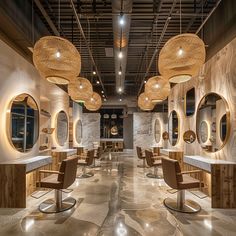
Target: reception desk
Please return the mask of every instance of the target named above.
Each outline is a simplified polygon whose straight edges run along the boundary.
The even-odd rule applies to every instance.
[[[206,157],[198,156],[193,156],[185,155],[184,160],[185,169],[188,169],[188,165],[195,168],[203,170],[209,177],[209,181],[205,177],[204,183],[210,187],[209,194],[211,198],[212,206],[214,208],[236,208],[236,163],[228,161],[222,160],[217,160]]]
[[[108,148],[112,151],[123,151],[124,147],[124,140],[122,139],[117,139],[113,138],[115,139],[100,139],[100,145],[104,151],[107,147]]]
[[[38,174],[38,170],[46,168],[47,169],[51,169],[52,157],[50,156],[37,156],[33,157],[29,157],[6,161],[0,163],[0,208],[26,208],[26,197],[34,191],[36,190],[36,183],[39,177]]]

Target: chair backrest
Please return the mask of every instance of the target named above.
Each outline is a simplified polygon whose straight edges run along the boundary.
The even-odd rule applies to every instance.
[[[145,150],[145,154],[146,160],[148,166],[151,167],[153,166],[154,160],[152,157],[153,157],[153,152],[148,150]]]
[[[170,187],[174,189],[178,189],[179,183],[183,181],[182,175],[177,175],[182,172],[178,161],[168,158],[162,158],[162,162],[163,176],[165,181]]]
[[[142,159],[142,151],[141,147],[137,146],[136,147],[137,155],[139,159]]]
[[[92,165],[93,163],[94,155],[95,151],[96,150],[92,149],[88,151],[86,161],[88,166]]]
[[[73,157],[63,160],[60,166],[60,167],[59,171],[65,174],[61,175],[58,175],[58,181],[61,182],[62,182],[62,188],[65,189],[72,185],[75,180],[76,176],[77,168],[78,157],[76,156],[74,157]]]

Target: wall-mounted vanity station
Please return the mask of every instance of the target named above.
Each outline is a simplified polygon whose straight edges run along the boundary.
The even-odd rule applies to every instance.
[[[211,197],[211,204],[212,208],[236,208],[236,188],[235,184],[236,176],[236,163],[231,161],[219,160],[214,159],[206,157],[198,156],[184,156],[184,169],[187,170],[199,169],[203,171],[202,176],[195,176],[195,178],[199,178],[203,181],[205,189],[206,194]]]

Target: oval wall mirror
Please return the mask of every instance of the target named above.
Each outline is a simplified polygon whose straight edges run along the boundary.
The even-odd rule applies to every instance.
[[[196,135],[194,131],[190,130],[187,131],[186,130],[183,136],[183,140],[187,143],[189,144],[193,143],[196,139]]]
[[[158,144],[160,142],[161,138],[161,126],[160,121],[161,120],[157,119],[155,121],[154,128],[154,132],[155,140]]]
[[[195,88],[190,88],[192,89],[188,90],[185,96],[185,114],[187,117],[190,116],[194,115],[195,111]]]
[[[60,111],[57,116],[56,134],[57,140],[59,145],[62,146],[64,145],[67,139],[68,135],[68,119],[66,113],[64,111]]]
[[[75,131],[75,138],[77,143],[80,144],[82,140],[82,124],[81,120],[79,120],[76,122]]]
[[[197,113],[196,125],[197,135],[198,141],[203,149],[209,152],[215,152],[220,150],[225,144],[229,135],[230,119],[230,115],[228,105],[225,99],[219,95],[215,93],[209,93],[202,98],[198,106]]]
[[[179,120],[177,112],[174,109],[170,114],[168,124],[169,141],[172,146],[175,146],[177,144],[179,137]]]
[[[209,134],[208,130],[209,130],[207,122],[204,120],[203,120],[200,125],[200,138],[202,143],[208,142],[207,141],[209,138]]]
[[[10,121],[8,133],[8,137],[11,143],[18,151],[22,152],[26,152],[33,148],[34,145],[38,139],[39,131],[39,113],[37,104],[33,98],[28,94],[24,93],[19,95],[12,100],[10,107],[10,118],[6,120]]]

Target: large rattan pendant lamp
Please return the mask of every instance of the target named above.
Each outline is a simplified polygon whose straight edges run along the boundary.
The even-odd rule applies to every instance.
[[[160,53],[158,61],[159,72],[160,72],[162,76],[166,77],[171,83],[180,83],[185,82],[189,80],[198,73],[200,67],[204,64],[205,60],[205,47],[204,43],[196,34],[186,33],[182,34],[182,17],[181,0],[179,0],[180,12],[180,34],[168,40],[165,44]]]
[[[71,42],[63,38],[55,36],[45,36],[38,40],[35,45],[33,52],[33,61],[35,66],[39,72],[41,76],[49,81],[49,82],[57,84],[68,84],[72,78],[74,78],[79,75],[81,68],[81,58],[79,52]]]
[[[92,97],[91,95],[90,99],[86,100],[84,104],[86,108],[87,109],[91,111],[98,111],[96,110],[100,109],[101,105],[102,105],[102,101],[101,97],[98,93],[94,92],[93,91]]]
[[[92,85],[88,79],[80,77],[74,79],[72,79],[70,83],[68,85],[68,94],[70,95],[71,99],[77,102],[85,102],[85,101],[90,99],[93,94],[93,90]]]
[[[156,104],[152,103],[151,99],[145,94],[147,93],[141,93],[138,98],[138,105],[141,110],[148,111],[153,110],[155,105]]]
[[[181,34],[174,37],[167,41],[160,53],[158,61],[158,65],[160,74],[165,77],[169,79],[169,82],[174,83],[181,83],[187,81],[197,74],[200,68],[205,62],[205,47],[204,43],[197,35],[193,34],[185,33],[187,34]]]
[[[169,81],[162,76],[154,76],[149,79],[145,85],[145,94],[150,98],[153,103],[161,102],[167,98],[170,92],[170,85]]]

